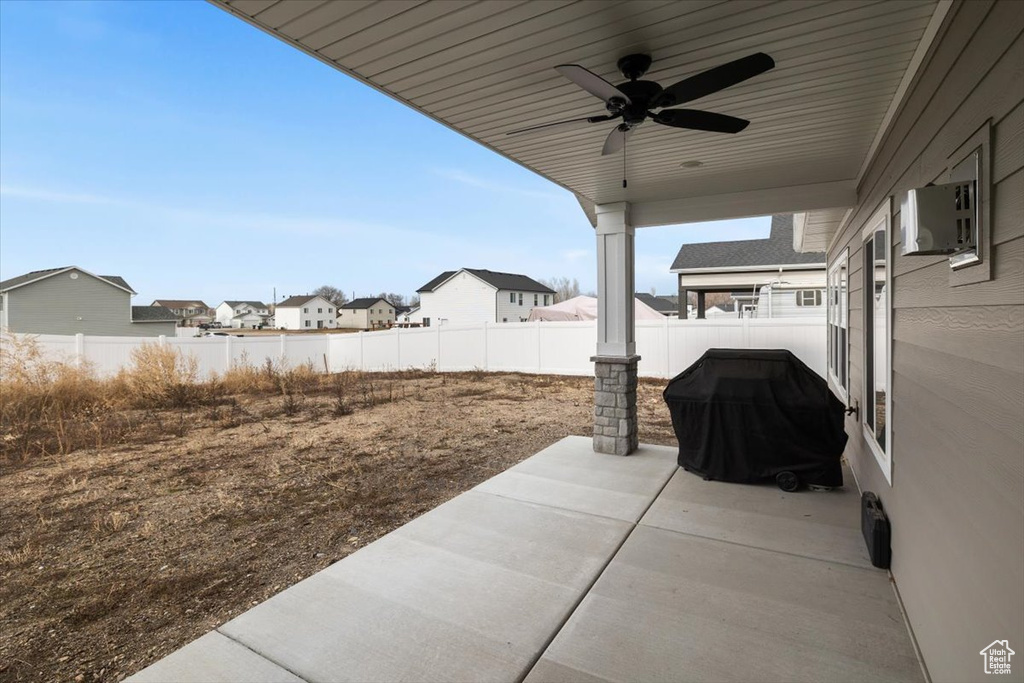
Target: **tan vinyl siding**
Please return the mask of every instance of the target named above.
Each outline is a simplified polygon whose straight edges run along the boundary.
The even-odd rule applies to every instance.
[[[69,335],[78,334],[112,336],[157,336],[161,334],[175,335],[174,324],[151,323],[131,324],[131,296],[128,292],[80,271],[68,271],[7,291],[9,309],[6,316],[10,331],[19,333]],[[77,279],[70,279],[71,272],[78,273]]]
[[[850,247],[849,303],[851,396],[863,400],[863,325],[861,232],[885,198],[893,197],[893,331],[892,486],[886,480],[864,440],[861,424],[851,418],[846,422],[851,438],[847,451],[861,488],[878,493],[893,523],[893,574],[930,674],[937,681],[985,680],[979,651],[995,638],[1009,638],[1018,650],[1024,636],[1024,430],[1024,110],[1024,3],[978,1],[954,5],[925,65],[859,188],[860,203],[850,222],[830,247],[830,261]],[[899,194],[943,177],[949,155],[990,119],[992,127],[991,280],[953,287],[947,258],[899,255]]]

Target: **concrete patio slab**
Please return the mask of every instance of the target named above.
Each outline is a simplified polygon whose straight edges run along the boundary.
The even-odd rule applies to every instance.
[[[699,476],[679,469],[641,521],[645,525],[771,550],[866,567],[872,567],[860,529],[860,507],[859,496],[851,471],[844,470],[845,487],[831,491],[803,491],[787,494],[772,484],[746,485],[704,480]]]
[[[919,681],[924,680],[886,573],[696,537],[665,530],[638,526],[534,669],[526,681],[740,681],[763,680],[810,681]]]
[[[269,683],[303,683],[301,679],[220,633],[214,631],[208,633],[130,678],[134,683],[230,683],[238,681],[265,681]]]
[[[573,436],[566,438],[478,486],[474,490],[501,496],[635,523],[649,506],[653,499],[677,469],[675,448],[645,445],[629,456],[610,456],[593,452],[590,438]]]
[[[625,538],[631,526],[616,520],[546,507],[481,493],[469,493],[448,503],[224,625],[219,631],[310,681],[508,681],[522,678]]]
[[[917,659],[885,572],[867,567],[858,532],[859,509],[853,487],[845,492],[785,494],[773,488],[705,482],[676,468],[674,448],[644,446],[632,457],[594,454],[589,438],[570,437],[444,504],[244,614],[130,679],[134,681],[181,680],[308,681],[599,681],[718,680],[921,680]]]

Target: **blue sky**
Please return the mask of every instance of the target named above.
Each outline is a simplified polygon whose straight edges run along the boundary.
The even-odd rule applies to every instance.
[[[225,299],[271,299],[276,286],[278,299],[329,284],[358,295],[387,291],[408,294],[443,270],[471,267],[524,273],[536,278],[576,277],[584,290],[596,288],[595,235],[571,193],[203,2],[42,2],[0,1],[0,280],[37,269],[74,264],[94,273],[121,275],[140,293],[135,302],[148,304],[154,298],[203,298],[212,306]],[[674,278],[667,270],[681,243],[768,236],[768,218],[637,230],[637,291],[674,292]]]

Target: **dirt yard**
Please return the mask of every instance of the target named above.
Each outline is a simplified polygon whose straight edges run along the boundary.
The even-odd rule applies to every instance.
[[[590,434],[593,380],[588,378],[471,373],[427,374],[383,378],[349,407],[337,408],[330,395],[238,396],[228,403],[187,412],[151,411],[145,419],[173,423],[175,428],[144,431],[117,446],[0,465],[0,681],[118,681],[267,598],[568,434]],[[669,416],[659,393],[664,382],[641,382],[638,397],[642,442],[673,444]]]

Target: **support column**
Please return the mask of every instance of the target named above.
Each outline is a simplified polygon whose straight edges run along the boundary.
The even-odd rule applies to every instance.
[[[598,293],[597,354],[590,359],[595,363],[595,401],[593,447],[596,452],[626,455],[637,449],[638,443],[636,397],[638,357],[635,352],[634,257],[634,230],[629,220],[629,206],[626,202],[596,206],[597,222]]]
[[[697,291],[697,319],[705,319],[706,315],[705,314],[706,310],[705,301],[705,291]]]
[[[679,319],[688,319],[688,290],[680,287],[678,291],[678,315]]]

